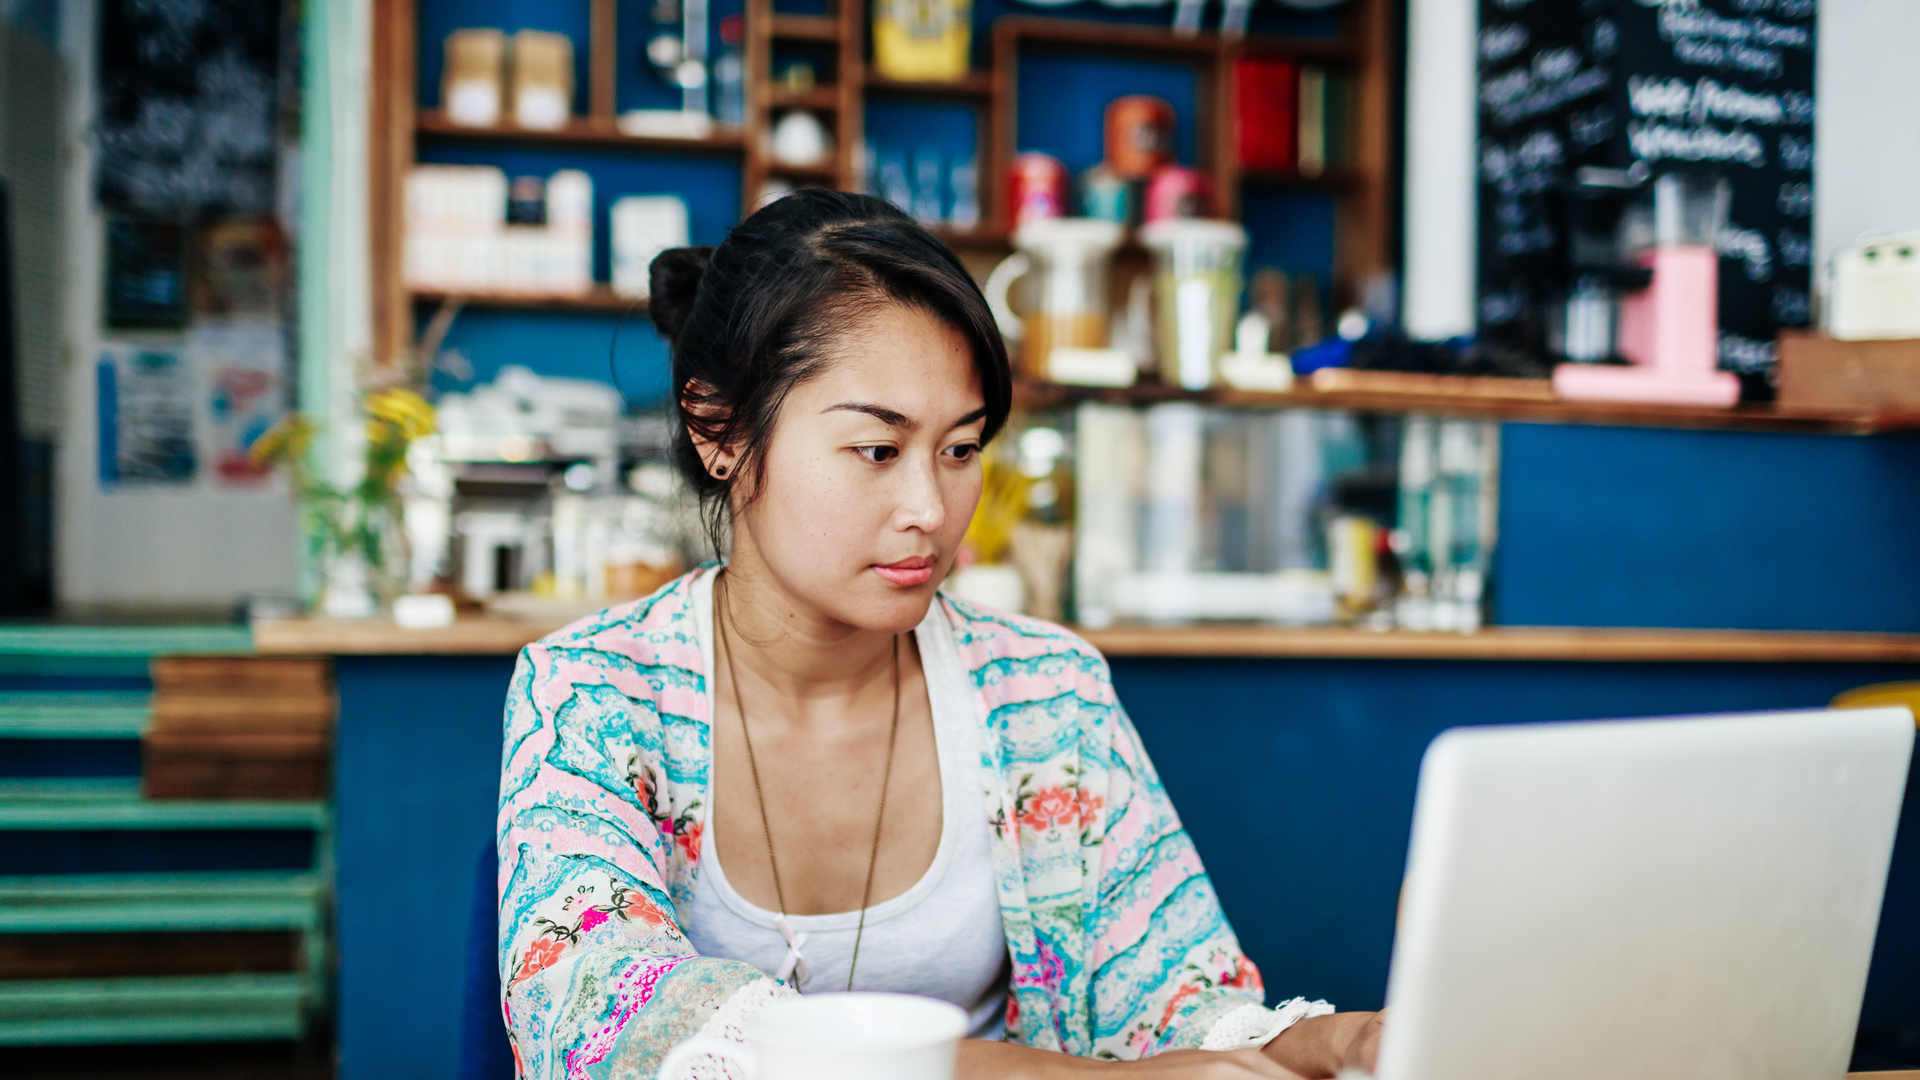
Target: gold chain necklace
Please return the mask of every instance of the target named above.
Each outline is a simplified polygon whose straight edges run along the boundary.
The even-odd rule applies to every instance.
[[[851,991],[867,911],[870,901],[886,800],[899,725],[900,703],[899,635],[895,634],[891,641],[893,680],[892,714],[886,762],[874,827],[870,858],[849,969],[846,990]],[[737,676],[737,669],[726,628],[725,612],[717,611],[715,620],[720,644],[724,652],[747,751],[780,913],[784,918],[786,906],[772,840],[768,815]],[[730,604],[724,594],[719,605],[730,611]]]

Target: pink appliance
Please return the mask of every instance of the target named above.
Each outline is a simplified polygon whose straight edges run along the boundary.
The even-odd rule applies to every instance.
[[[1652,205],[1631,209],[1623,226],[1623,247],[1642,249],[1632,261],[1653,273],[1649,286],[1621,300],[1618,335],[1619,351],[1629,362],[1628,366],[1570,363],[1556,366],[1553,377],[1555,393],[1565,399],[1728,406],[1739,399],[1739,380],[1717,367],[1718,254],[1714,243],[1726,217],[1731,192],[1726,182],[1670,174],[1656,180]]]

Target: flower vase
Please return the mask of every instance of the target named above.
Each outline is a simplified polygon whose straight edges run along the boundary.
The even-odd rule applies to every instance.
[[[360,552],[349,546],[329,550],[323,566],[319,606],[322,613],[330,618],[353,619],[371,618],[379,612],[379,606],[370,584],[368,568]]]

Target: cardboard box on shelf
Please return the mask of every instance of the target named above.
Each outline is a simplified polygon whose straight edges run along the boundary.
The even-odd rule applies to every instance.
[[[1784,331],[1778,339],[1777,399],[1782,408],[1858,409],[1869,412],[1920,411],[1920,338],[1844,340],[1806,331]]]

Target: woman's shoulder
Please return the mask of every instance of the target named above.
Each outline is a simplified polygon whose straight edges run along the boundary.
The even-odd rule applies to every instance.
[[[1005,612],[943,593],[936,600],[945,612],[958,650],[965,665],[976,672],[989,666],[1049,661],[1048,667],[1070,666],[1106,682],[1108,675],[1105,658],[1090,644],[1065,626],[1029,616]]]
[[[708,567],[700,567],[666,583],[649,596],[598,611],[544,636],[527,647],[528,655],[563,656],[590,663],[597,657],[622,666],[670,666],[698,672],[702,665],[698,620],[695,607],[694,586]]]

